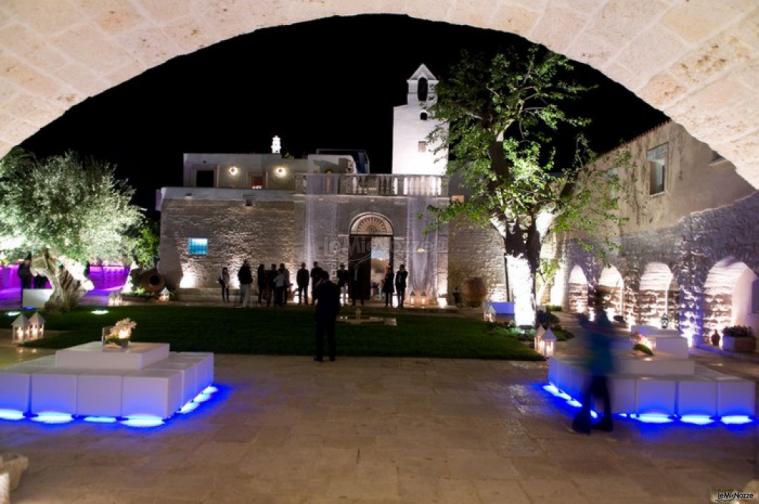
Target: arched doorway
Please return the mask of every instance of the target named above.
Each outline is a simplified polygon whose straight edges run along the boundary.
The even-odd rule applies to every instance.
[[[660,262],[647,263],[640,281],[638,302],[640,322],[653,326],[660,326],[662,317],[666,314],[672,325],[678,321],[679,287],[668,265]]]
[[[570,311],[574,313],[586,313],[588,306],[588,281],[582,269],[579,265],[575,265],[570,273],[568,283],[568,298]]]
[[[725,327],[738,325],[751,327],[756,335],[759,329],[759,287],[757,274],[744,263],[736,260],[732,257],[728,257],[717,262],[710,270],[704,286],[704,311],[703,334],[706,339],[715,330],[720,333]]]
[[[617,315],[623,315],[624,311],[624,283],[621,275],[615,266],[610,266],[603,269],[600,276],[598,284],[598,291],[602,294],[605,308],[608,317],[611,321]]]
[[[388,218],[380,214],[372,213],[359,214],[353,221],[350,227],[348,267],[349,273],[356,290],[351,296],[360,299],[370,299],[378,294],[382,284],[382,280],[388,268],[393,268],[394,244],[393,227]]]

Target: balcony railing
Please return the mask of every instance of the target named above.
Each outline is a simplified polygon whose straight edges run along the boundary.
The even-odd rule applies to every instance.
[[[383,196],[447,196],[448,190],[448,178],[443,176],[378,174],[358,175],[328,174],[306,174],[297,176],[295,192],[301,194],[333,194]]]

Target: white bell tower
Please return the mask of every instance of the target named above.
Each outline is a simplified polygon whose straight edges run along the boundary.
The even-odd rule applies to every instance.
[[[407,104],[394,107],[393,144],[393,158],[392,173],[406,175],[444,175],[446,171],[447,159],[447,149],[434,153],[435,146],[429,143],[428,136],[436,127],[444,123],[433,118],[429,109],[437,100],[436,88],[439,81],[425,65],[421,64],[407,80]]]

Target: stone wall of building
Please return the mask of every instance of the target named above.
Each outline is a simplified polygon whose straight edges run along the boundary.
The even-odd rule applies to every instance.
[[[490,299],[505,299],[505,281],[502,239],[496,230],[491,228],[487,229],[467,221],[462,218],[458,218],[449,225],[449,237],[448,284],[450,293],[456,288],[461,289],[463,282],[469,277],[481,277],[484,281]]]
[[[295,206],[292,202],[282,201],[260,202],[247,207],[244,202],[166,200],[163,204],[161,223],[159,271],[165,276],[170,287],[211,287],[216,285],[218,275],[224,265],[230,269],[233,287],[237,287],[236,273],[246,257],[254,270],[260,262],[268,268],[270,264],[284,262],[292,273],[297,269],[294,259],[295,242],[301,237],[296,237],[293,226]],[[189,255],[187,243],[189,237],[208,238],[208,255]]]

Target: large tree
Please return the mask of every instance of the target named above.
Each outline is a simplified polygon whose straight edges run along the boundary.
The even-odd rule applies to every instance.
[[[441,221],[448,221],[458,216],[464,216],[484,226],[492,226],[500,233],[503,243],[508,297],[516,303],[517,324],[534,323],[536,301],[535,276],[546,270],[545,263],[541,269],[541,248],[551,231],[569,233],[589,248],[593,245],[602,254],[612,244],[603,234],[609,222],[617,220],[615,191],[617,180],[613,171],[583,170],[592,155],[582,132],[590,120],[570,111],[570,103],[589,89],[573,80],[572,64],[565,58],[539,46],[515,47],[492,56],[465,54],[437,87],[438,100],[431,110],[435,117],[446,122],[432,133],[431,140],[440,146],[448,146],[451,158],[447,172],[460,180],[468,194],[464,201],[452,201],[447,207],[434,209]]]
[[[143,211],[130,203],[134,191],[124,182],[117,179],[112,166],[94,159],[81,157],[72,152],[41,159],[21,150],[15,150],[0,161],[0,254],[12,258],[32,253],[32,269],[48,278],[53,287],[53,293],[47,305],[47,309],[68,309],[76,305],[85,291],[84,263],[95,259],[117,260],[129,257],[134,246],[136,229],[143,220]]]

